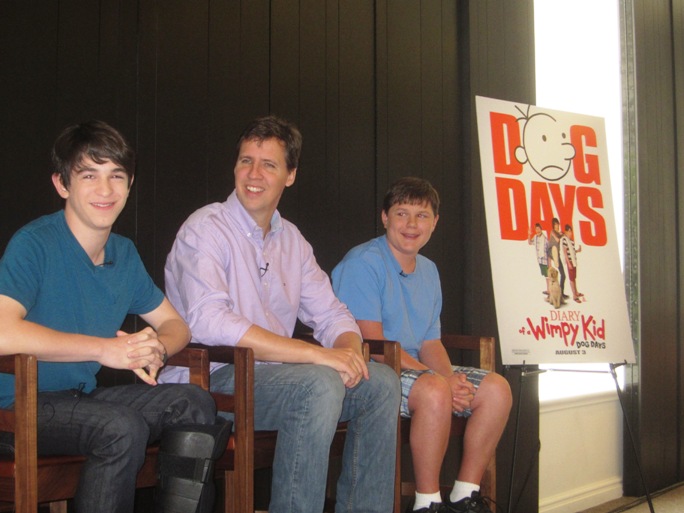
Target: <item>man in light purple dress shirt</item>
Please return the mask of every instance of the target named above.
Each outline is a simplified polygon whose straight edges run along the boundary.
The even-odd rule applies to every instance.
[[[294,225],[282,218],[276,209],[283,191],[294,183],[301,149],[301,136],[295,125],[271,115],[251,122],[238,141],[238,158],[234,169],[235,189],[225,202],[207,205],[191,215],[181,228],[165,265],[166,295],[191,327],[194,341],[210,345],[236,345],[252,348],[258,363],[255,373],[255,429],[279,431],[274,465],[270,512],[320,513],[323,508],[330,446],[338,421],[349,421],[341,474],[337,488],[336,512],[387,512],[392,510],[397,415],[400,401],[400,388],[397,376],[388,366],[363,361],[360,330],[346,307],[335,297],[328,277],[317,264],[311,247]],[[212,390],[232,392],[234,385],[233,365],[215,365],[212,371]],[[292,338],[297,318],[312,329],[322,347]],[[168,367],[159,379],[168,382],[188,382],[187,371]]]

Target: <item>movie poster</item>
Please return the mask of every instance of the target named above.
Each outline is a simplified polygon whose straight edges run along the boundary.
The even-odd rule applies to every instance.
[[[530,105],[477,97],[476,102],[487,227],[502,358],[505,365],[564,363],[633,363],[634,358],[624,285],[617,244],[607,154],[604,119],[546,109]]]

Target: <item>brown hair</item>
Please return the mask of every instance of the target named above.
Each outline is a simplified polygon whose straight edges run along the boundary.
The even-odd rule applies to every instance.
[[[439,196],[435,188],[427,180],[416,177],[404,177],[394,182],[386,192],[383,203],[383,211],[387,213],[392,206],[398,204],[427,204],[431,206],[435,217],[439,212],[439,207],[440,201]]]
[[[110,161],[121,167],[128,176],[129,187],[135,172],[135,152],[123,136],[115,129],[103,121],[92,120],[87,122],[69,126],[62,130],[53,145],[52,154],[53,172],[59,175],[63,185],[68,188],[70,184],[71,173],[81,162],[86,156],[98,164]]]
[[[302,143],[302,137],[300,132],[296,126],[290,122],[273,115],[270,115],[253,120],[245,129],[239,139],[237,145],[237,153],[239,154],[243,142],[248,141],[255,141],[262,142],[265,140],[275,138],[282,142],[285,146],[287,168],[290,172],[298,167],[301,153]]]

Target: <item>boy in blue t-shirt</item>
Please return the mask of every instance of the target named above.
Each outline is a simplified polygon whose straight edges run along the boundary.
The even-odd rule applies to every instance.
[[[149,276],[131,240],[110,232],[126,202],[134,176],[134,152],[124,138],[105,122],[93,121],[65,128],[53,146],[53,185],[64,202],[64,209],[31,222],[13,235],[0,262],[0,354],[26,353],[36,355],[39,361],[38,426],[38,450],[40,454],[79,454],[87,457],[75,499],[76,511],[133,512],[136,473],[143,463],[147,444],[160,439],[166,428],[196,430],[214,429],[215,406],[209,393],[193,385],[157,385],[156,376],[168,357],[186,346],[191,336],[188,327]],[[109,387],[97,387],[96,374],[102,365],[132,371],[143,383]],[[7,408],[14,403],[14,377],[0,373],[0,405]],[[134,334],[119,330],[127,314],[138,314],[149,326]],[[0,433],[0,450],[13,451],[13,440],[10,433]],[[162,502],[170,496],[161,487],[157,499]]]
[[[441,340],[440,316],[442,304],[441,288],[437,269],[434,263],[418,253],[429,240],[438,222],[439,196],[429,182],[420,178],[406,177],[395,182],[385,195],[381,218],[387,234],[353,248],[335,268],[332,273],[333,287],[340,300],[346,304],[356,319],[364,338],[394,340],[401,343],[402,389],[401,415],[411,418],[411,447],[416,487],[414,511],[427,512],[492,513],[485,501],[479,494],[479,485],[487,465],[493,455],[507,421],[511,405],[511,393],[507,381],[499,375],[473,368],[452,366]],[[457,479],[448,499],[443,502],[439,490],[439,476],[448,441],[452,415],[469,417],[464,440],[464,452]]]

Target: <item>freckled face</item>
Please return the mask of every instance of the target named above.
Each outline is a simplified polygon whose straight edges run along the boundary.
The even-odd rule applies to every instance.
[[[382,212],[382,221],[386,230],[387,238],[390,248],[399,261],[405,258],[414,258],[422,247],[428,242],[436,226],[439,216],[435,216],[432,208],[428,203],[420,205],[406,204],[398,204],[391,206],[388,212]]]
[[[53,183],[59,195],[65,199],[65,217],[68,225],[76,237],[91,235],[96,232],[104,231],[108,233],[126,204],[132,181],[123,169],[118,165],[108,160],[100,164],[95,162],[88,157],[84,157],[78,165],[72,170],[69,188],[64,187],[58,174],[52,175]]]
[[[264,229],[268,229],[270,220],[278,205],[281,196],[285,188],[290,186],[294,183],[296,175],[296,169],[292,170],[287,169],[285,145],[277,139],[271,138],[263,141],[249,140],[242,143],[234,171],[236,192],[239,201],[257,223]]]

